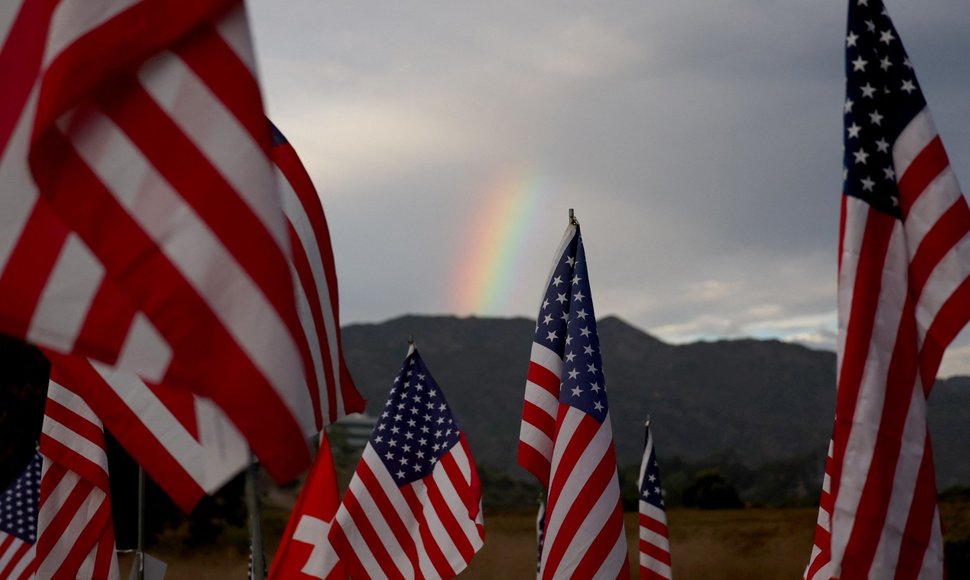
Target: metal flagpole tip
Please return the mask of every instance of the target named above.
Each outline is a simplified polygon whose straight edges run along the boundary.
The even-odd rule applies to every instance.
[[[572,225],[578,225],[578,221],[575,216],[575,213],[573,208],[569,208],[568,213],[569,219],[569,223]]]
[[[651,423],[651,419],[649,414],[648,414],[645,421],[645,427],[648,428],[650,427]]]

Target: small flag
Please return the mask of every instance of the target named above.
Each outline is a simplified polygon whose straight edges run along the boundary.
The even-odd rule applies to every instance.
[[[36,545],[37,573],[38,578],[82,578],[119,579],[112,518],[108,469],[104,435],[100,421],[82,400],[59,384],[53,374],[49,386],[39,451],[43,457],[38,523],[39,534]]]
[[[657,580],[662,579],[670,580],[672,576],[669,537],[663,495],[663,490],[649,420],[646,425],[646,436],[644,453],[639,474],[639,567],[641,579]]]
[[[326,434],[322,432],[319,451],[291,515],[269,573],[269,578],[280,580],[317,578],[327,580],[347,577],[327,536],[340,503],[333,457]]]
[[[355,578],[382,577],[453,577],[463,570],[484,543],[484,527],[481,506],[481,487],[468,444],[442,393],[413,345],[403,364],[379,421],[358,465],[330,532],[330,540],[347,572]]]
[[[36,567],[35,556],[35,546],[37,534],[37,523],[42,460],[40,454],[35,454],[14,481],[0,493],[0,578],[15,580],[24,580],[32,577]]]

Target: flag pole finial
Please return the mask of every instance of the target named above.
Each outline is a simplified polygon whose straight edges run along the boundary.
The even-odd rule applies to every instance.
[[[646,417],[645,423],[645,427],[648,428],[650,427],[651,423],[651,418],[649,414]]]
[[[568,212],[569,222],[572,225],[578,225],[578,221],[575,216],[575,213],[573,208],[569,208]]]

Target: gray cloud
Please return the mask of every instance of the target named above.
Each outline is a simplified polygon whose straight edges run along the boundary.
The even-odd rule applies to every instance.
[[[687,3],[619,2],[591,6],[582,2],[409,5],[256,0],[250,6],[270,114],[296,146],[322,194],[333,231],[344,321],[376,321],[407,312],[533,316],[552,252],[565,223],[566,208],[575,207],[583,224],[597,313],[616,314],[668,340],[742,336],[776,337],[819,347],[834,348],[835,269],[840,188],[845,2],[714,0]],[[970,38],[963,31],[968,8],[959,0],[906,3],[897,0],[888,7],[909,51],[958,175],[967,184],[970,140],[966,98],[970,67]],[[458,299],[458,273],[474,258],[474,226],[485,219],[501,177],[531,179],[533,200],[542,210],[530,216],[529,232],[508,265],[506,298],[486,311]],[[970,335],[948,354],[944,369],[970,369]]]

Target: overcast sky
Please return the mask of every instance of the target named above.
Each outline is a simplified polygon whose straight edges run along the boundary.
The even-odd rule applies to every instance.
[[[834,350],[837,230],[841,185],[844,1],[695,0],[691,2],[328,2],[320,0],[254,1],[249,2],[267,105],[273,119],[296,147],[322,196],[331,229],[339,277],[342,322],[379,322],[405,313],[535,317],[543,285],[571,206],[582,224],[597,317],[613,314],[669,342],[742,336],[773,337]],[[964,0],[891,0],[887,6],[908,51],[964,192],[970,184],[970,6]],[[942,374],[970,373],[970,333],[965,332],[947,355]]]

